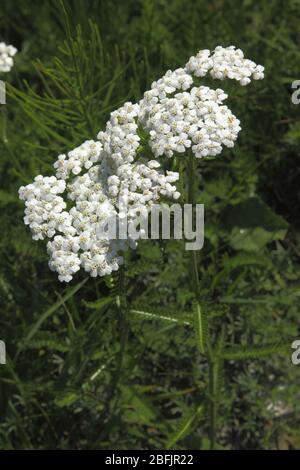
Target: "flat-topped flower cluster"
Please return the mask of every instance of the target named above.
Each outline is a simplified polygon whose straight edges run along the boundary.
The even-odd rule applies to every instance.
[[[6,45],[4,42],[0,42],[0,73],[3,72],[9,72],[13,66],[14,62],[13,58],[17,52],[17,50],[14,46],[10,45]]]
[[[244,86],[250,83],[251,79],[258,80],[264,77],[264,67],[244,58],[242,51],[232,46],[225,48],[218,46],[212,54],[209,50],[202,50],[195,56],[191,57],[185,66],[174,71],[169,71],[160,79],[152,84],[151,90],[147,91],[140,103],[140,121],[150,134],[150,146],[155,156],[165,155],[171,157],[176,153],[184,153],[190,148],[197,158],[216,155],[222,152],[222,146],[233,147],[238,134],[241,129],[240,122],[223,103],[227,96],[222,89],[213,90],[205,86],[193,87],[193,77],[203,77],[209,73],[212,78],[224,80],[225,78],[235,80]]]
[[[24,223],[30,227],[34,240],[50,238],[47,247],[50,258],[49,267],[58,273],[59,280],[68,282],[81,267],[93,277],[106,275],[118,269],[123,261],[122,253],[129,247],[134,248],[137,242],[135,238],[98,239],[97,227],[113,216],[120,222],[126,217],[128,225],[134,224],[137,216],[148,211],[164,197],[175,200],[181,197],[174,184],[179,178],[179,174],[171,171],[163,171],[158,160],[145,160],[139,129],[147,131],[149,145],[155,157],[165,156],[171,157],[175,154],[185,153],[189,148],[197,158],[218,155],[222,150],[222,146],[232,147],[240,130],[240,122],[222,102],[228,97],[221,89],[213,90],[205,86],[194,87],[193,76],[202,77],[209,73],[213,78],[238,80],[241,85],[247,85],[252,78],[256,80],[263,78],[263,67],[243,57],[242,51],[231,46],[227,48],[217,47],[213,53],[205,50],[190,58],[185,67],[167,73],[152,85],[138,104],[127,103],[112,113],[104,131],[99,132],[97,141],[90,140],[64,155],[60,155],[54,164],[55,176],[45,177],[40,175],[35,178],[33,183],[19,189],[19,195],[26,205]]]
[[[81,267],[93,277],[106,275],[118,269],[124,260],[120,254],[129,247],[135,248],[137,241],[133,239],[99,239],[97,230],[99,225],[114,216],[119,221],[126,217],[130,233],[130,224],[134,224],[135,217],[143,211],[147,210],[163,196],[175,199],[180,196],[173,184],[179,178],[178,173],[172,172],[163,173],[157,160],[133,162],[139,143],[138,135],[132,133],[135,115],[133,111],[127,115],[127,110],[136,109],[128,102],[123,107],[113,113],[105,131],[99,134],[100,141],[87,141],[66,155],[60,155],[54,165],[57,174],[51,177],[37,176],[32,184],[20,188],[19,193],[20,198],[26,201],[24,222],[30,227],[34,240],[50,238],[47,247],[50,258],[49,267],[58,273],[59,280],[69,282],[73,276]],[[63,193],[71,203],[69,210]]]

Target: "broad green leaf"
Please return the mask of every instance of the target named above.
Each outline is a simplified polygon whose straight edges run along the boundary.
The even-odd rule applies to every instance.
[[[240,229],[236,227],[231,231],[230,238],[230,246],[236,250],[243,250],[249,252],[257,252],[261,250],[268,243],[274,240],[283,239],[285,235],[286,231],[283,230],[275,232],[270,232],[260,227],[248,229]]]
[[[230,232],[230,244],[235,250],[258,251],[264,247],[268,242],[279,239],[283,239],[288,228],[288,223],[280,216],[273,212],[269,206],[257,197],[252,197],[228,209],[227,210],[224,217],[225,221],[225,226]]]

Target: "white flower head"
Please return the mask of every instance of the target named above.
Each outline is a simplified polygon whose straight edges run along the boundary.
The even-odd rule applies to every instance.
[[[50,269],[57,272],[60,281],[69,282],[81,267],[92,277],[109,275],[123,263],[122,253],[129,248],[135,248],[137,243],[135,238],[118,239],[109,236],[99,239],[98,230],[100,226],[105,226],[111,218],[115,218],[117,229],[122,220],[128,220],[128,234],[137,214],[148,212],[153,204],[158,202],[161,196],[177,199],[179,195],[173,183],[178,180],[179,175],[174,172],[163,173],[157,161],[144,161],[140,159],[135,162],[140,141],[137,131],[138,106],[127,102],[123,107],[113,112],[104,132],[98,133],[99,141],[87,141],[65,155],[59,155],[54,165],[57,174],[51,177],[37,176],[32,183],[19,189],[19,197],[26,202],[24,222],[30,227],[34,240],[50,238],[47,247],[50,258],[49,265]]]
[[[6,45],[4,42],[0,42],[0,73],[3,72],[9,72],[13,66],[14,62],[13,58],[17,52],[17,50],[14,46],[10,45]]]
[[[230,79],[238,81],[240,85],[244,86],[250,83],[251,79],[258,80],[264,77],[264,67],[244,58],[243,52],[233,46],[226,47],[218,46],[213,52],[206,50],[199,51],[197,55],[191,57],[185,66],[174,71],[169,71],[160,79],[152,83],[151,90],[146,92],[140,103],[139,123],[149,132],[149,144],[155,157],[164,156],[171,157],[177,153],[186,153],[190,147],[196,158],[216,155],[222,153],[223,146],[233,147],[241,129],[239,121],[223,102],[227,97],[226,93],[221,89],[214,90],[204,86],[195,87],[193,77],[203,77],[209,74],[212,78],[221,80]]]

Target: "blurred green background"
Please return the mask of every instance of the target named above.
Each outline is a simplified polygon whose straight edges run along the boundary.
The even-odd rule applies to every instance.
[[[300,178],[299,150],[300,130],[299,107],[291,102],[291,83],[300,78],[299,24],[300,1],[284,1],[120,0],[116,1],[64,0],[69,23],[59,0],[1,0],[0,39],[19,48],[13,71],[0,77],[7,84],[7,106],[1,106],[0,123],[0,222],[2,229],[0,241],[0,338],[7,343],[7,365],[0,365],[0,449],[162,449],[200,402],[208,400],[206,365],[195,346],[193,330],[179,323],[190,314],[192,296],[190,292],[186,254],[180,241],[144,242],[127,259],[126,294],[131,309],[153,311],[151,319],[130,313],[126,325],[109,300],[118,286],[118,280],[88,279],[83,272],[69,285],[62,285],[48,268],[45,243],[32,241],[29,231],[23,224],[23,205],[16,196],[19,186],[30,182],[36,174],[51,174],[51,167],[58,154],[70,150],[102,129],[111,111],[127,100],[137,101],[151,83],[167,70],[181,66],[200,49],[234,45],[243,49],[247,57],[266,67],[265,79],[241,89],[237,84],[203,81],[213,87],[222,87],[229,93],[228,106],[241,121],[242,131],[234,149],[226,149],[216,160],[197,163],[199,202],[206,204],[205,243],[199,257],[200,280],[203,299],[210,316],[212,332],[224,329],[226,344],[259,345],[281,342],[288,346],[299,336],[299,269],[300,238],[299,234]],[[225,362],[220,386],[218,444],[223,449],[300,449],[300,366],[291,365],[290,354],[271,353],[267,356]],[[207,420],[205,416],[173,445],[179,449],[207,449]],[[178,322],[161,321],[160,314],[178,318]]]

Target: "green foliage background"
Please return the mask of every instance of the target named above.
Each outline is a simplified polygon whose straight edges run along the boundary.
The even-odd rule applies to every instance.
[[[31,181],[36,174],[49,174],[56,156],[75,147],[102,129],[111,111],[127,100],[137,101],[152,82],[168,69],[180,66],[199,49],[232,44],[244,49],[246,56],[267,67],[264,81],[242,88],[235,84],[204,81],[215,88],[220,86],[229,92],[228,105],[242,123],[242,132],[235,148],[225,150],[218,159],[197,163],[198,201],[206,205],[205,246],[198,256],[202,299],[209,314],[211,333],[223,331],[227,357],[220,377],[217,446],[227,449],[245,449],[300,448],[299,418],[300,368],[290,363],[290,343],[299,336],[299,261],[300,247],[299,224],[299,151],[300,129],[299,108],[291,102],[291,82],[299,78],[299,38],[300,2],[295,0],[244,1],[162,0],[65,0],[69,23],[58,0],[1,0],[0,39],[19,48],[13,71],[4,77],[7,85],[7,107],[1,106],[0,173],[1,238],[0,243],[0,338],[6,341],[8,362],[0,367],[0,449],[157,449],[172,447],[186,449],[207,449],[208,418],[201,405],[209,400],[206,363],[196,347],[191,320],[193,298],[190,289],[186,254],[180,241],[144,242],[128,257],[124,290],[128,304],[127,320],[115,307],[114,298],[119,280],[87,279],[83,272],[68,287],[61,284],[49,270],[44,243],[33,242],[23,222],[23,206],[16,196],[18,187]],[[253,352],[236,351],[236,345],[251,345]],[[282,343],[287,354],[275,347]]]

